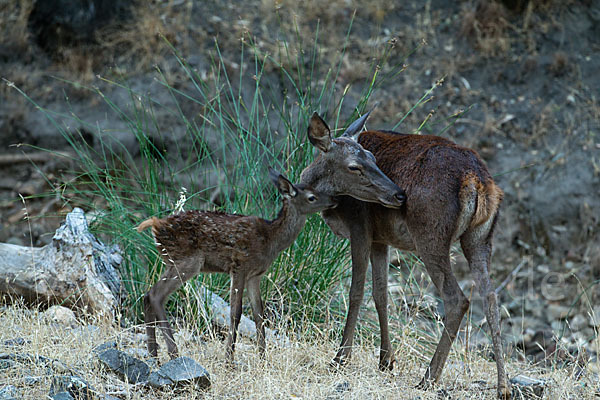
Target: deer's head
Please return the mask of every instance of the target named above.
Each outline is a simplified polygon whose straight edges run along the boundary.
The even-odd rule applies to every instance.
[[[314,161],[304,169],[301,175],[301,182],[311,185],[315,189],[333,196],[342,195],[348,195],[363,201],[378,203],[387,207],[398,208],[404,204],[406,197],[404,191],[392,181],[377,167],[375,158],[372,153],[365,149],[356,141],[356,137],[362,129],[369,114],[365,114],[350,125],[344,134],[338,138],[333,138],[327,123],[315,112],[311,118],[308,130],[308,137],[311,143],[320,153]]]

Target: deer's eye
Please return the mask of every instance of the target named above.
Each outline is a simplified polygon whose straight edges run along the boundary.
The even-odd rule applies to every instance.
[[[350,165],[349,167],[348,165],[348,170],[353,173],[360,173],[362,172],[360,167],[356,165]]]
[[[312,203],[316,201],[317,200],[316,196],[312,195],[309,195],[307,198],[308,202]]]

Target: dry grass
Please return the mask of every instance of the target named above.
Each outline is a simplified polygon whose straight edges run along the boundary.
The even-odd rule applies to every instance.
[[[506,10],[501,4],[493,1],[480,1],[472,8],[464,11],[461,29],[462,36],[474,42],[475,47],[479,49],[483,55],[490,56],[495,56],[504,54],[510,50],[511,43],[508,33],[509,25]]]
[[[96,37],[103,52],[104,62],[108,59],[120,66],[127,65],[132,67],[132,71],[120,71],[128,74],[142,71],[153,65],[159,64],[170,52],[169,43],[185,53],[189,52],[190,40],[193,35],[189,30],[191,14],[192,2],[188,0],[178,3],[177,7],[170,2],[153,1],[149,2],[143,1],[137,2],[132,8],[132,19],[124,26],[109,26],[105,29],[97,33]]]
[[[425,392],[412,388],[418,381],[426,364],[422,345],[406,331],[395,331],[398,362],[393,373],[380,373],[377,369],[377,346],[368,339],[360,340],[355,349],[352,361],[343,369],[335,372],[327,368],[338,340],[310,339],[302,335],[293,339],[290,347],[284,348],[269,346],[265,360],[258,357],[254,344],[243,338],[236,351],[236,366],[234,370],[228,369],[224,361],[224,346],[216,334],[206,334],[199,338],[193,336],[194,326],[180,327],[176,338],[182,354],[193,358],[205,366],[211,374],[212,387],[205,393],[190,387],[175,391],[158,391],[124,383],[113,374],[103,369],[91,351],[98,344],[113,340],[118,342],[123,350],[139,354],[145,354],[144,336],[140,327],[124,329],[103,325],[93,334],[83,334],[81,329],[52,324],[40,311],[25,309],[21,306],[6,306],[0,310],[0,342],[10,339],[22,338],[29,342],[20,347],[9,347],[2,345],[0,353],[28,353],[62,361],[49,368],[40,364],[24,362],[7,369],[0,369],[0,387],[8,383],[16,386],[24,398],[43,398],[48,392],[53,376],[69,374],[69,370],[81,376],[100,392],[128,399],[236,399],[259,398],[265,399],[314,398],[320,399],[409,398],[432,399],[439,398],[436,391]],[[467,363],[461,360],[462,349],[456,346],[446,366],[439,388],[444,388],[453,398],[468,399],[494,398],[495,365],[472,352]],[[525,374],[551,380],[548,398],[593,398],[597,385],[590,376],[577,381],[565,369],[551,372],[533,371],[526,364],[509,363],[508,370],[510,377],[529,368]],[[161,354],[161,359],[166,362],[166,354]]]
[[[27,19],[34,3],[32,0],[23,0],[18,2],[14,1],[4,1],[0,2],[0,45],[7,45],[14,49],[24,49],[28,44],[29,32],[27,26]]]

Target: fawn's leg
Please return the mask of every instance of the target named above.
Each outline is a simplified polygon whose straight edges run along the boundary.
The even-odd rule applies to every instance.
[[[230,317],[230,327],[226,345],[226,360],[231,363],[233,360],[233,356],[237,334],[238,325],[241,319],[242,311],[242,298],[244,287],[244,283],[245,277],[237,273],[231,273],[230,300],[231,304]]]
[[[371,252],[370,257],[372,268],[373,292],[373,297],[378,315],[381,339],[379,369],[382,370],[392,370],[394,361],[393,353],[389,336],[388,317],[388,271],[389,267],[388,256],[388,245],[377,243],[373,243],[371,247]]]
[[[157,357],[158,344],[156,340],[155,329],[157,323],[165,336],[165,340],[170,358],[177,358],[178,352],[173,335],[173,329],[168,321],[164,306],[169,295],[182,286],[184,282],[191,278],[194,274],[184,268],[179,269],[176,265],[171,264],[160,278],[144,297],[146,329],[148,338],[148,350],[151,357]]]
[[[264,353],[266,348],[265,337],[265,332],[263,316],[263,305],[260,290],[260,282],[262,275],[249,278],[247,283],[248,287],[248,293],[250,300],[257,333],[257,341],[261,357]]]

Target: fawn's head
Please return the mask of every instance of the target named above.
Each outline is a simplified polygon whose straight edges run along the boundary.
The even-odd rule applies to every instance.
[[[356,121],[352,123],[343,135],[336,139],[332,138],[331,132],[328,126],[318,114],[314,113],[311,118],[308,130],[308,137],[312,145],[321,152],[314,161],[304,169],[301,175],[301,182],[309,184],[320,191],[334,196],[339,195],[348,195],[363,201],[378,203],[391,208],[397,208],[403,205],[406,197],[404,191],[392,181],[377,167],[375,158],[372,153],[366,150],[357,142],[355,137],[361,130],[369,114],[365,114]]]
[[[283,175],[269,167],[269,174],[272,181],[284,199],[301,214],[309,214],[322,211],[336,206],[337,204],[334,197],[313,189],[309,185],[303,184],[293,184]]]

